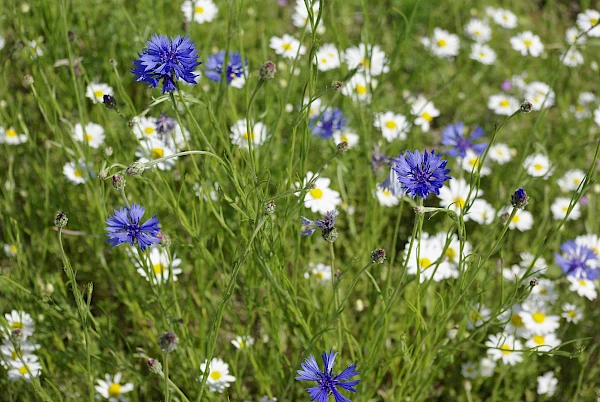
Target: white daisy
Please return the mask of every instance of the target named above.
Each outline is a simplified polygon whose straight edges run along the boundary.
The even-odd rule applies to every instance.
[[[267,127],[261,122],[247,124],[246,119],[240,119],[231,126],[231,131],[230,136],[232,144],[236,145],[241,149],[249,149],[249,143],[251,140],[253,148],[261,146],[268,138]],[[251,130],[248,134],[248,126],[249,126]]]
[[[528,84],[525,89],[525,99],[531,102],[534,110],[541,110],[543,105],[543,108],[549,108],[553,106],[555,102],[555,95],[554,91],[550,88],[548,84],[539,81],[535,81]]]
[[[511,282],[514,282],[522,277],[526,271],[527,268],[524,268],[517,264],[513,264],[510,268],[502,268],[502,274],[504,278],[505,279]]]
[[[583,92],[579,94],[577,105],[573,105],[569,108],[572,113],[574,113],[576,119],[581,120],[586,119],[592,117],[592,110],[593,106],[596,101],[596,97],[593,93],[589,92]]]
[[[588,298],[590,300],[595,300],[597,297],[597,292],[594,281],[589,280],[581,278],[577,278],[572,276],[568,276],[567,279],[570,283],[569,290],[577,293],[579,296]]]
[[[157,136],[156,118],[145,117],[141,117],[132,128],[133,132],[139,140],[140,139],[153,138]]]
[[[203,363],[202,363],[200,368],[203,374],[208,368],[209,372],[207,383],[210,392],[217,392],[222,393],[225,389],[229,387],[231,383],[236,381],[235,377],[229,374],[229,366],[221,358],[213,358],[209,365],[207,360]],[[201,376],[197,378],[199,381],[203,378]]]
[[[86,164],[84,160],[80,159],[77,163],[73,162],[68,162],[64,165],[63,169],[63,173],[67,179],[76,185],[85,183],[90,174],[90,167]]]
[[[505,333],[514,335],[515,336],[525,337],[527,334],[527,330],[523,321],[521,317],[522,311],[521,304],[515,304],[508,310],[499,317],[502,321],[506,321],[506,324],[504,330]]]
[[[92,148],[98,149],[104,142],[105,136],[103,127],[94,123],[90,122],[85,125],[85,131],[80,123],[77,123],[74,128],[72,133],[75,139],[78,141],[86,143]]]
[[[432,241],[437,242],[439,246],[445,251],[443,255],[443,260],[452,266],[455,269],[446,271],[444,278],[448,278],[450,277],[457,278],[459,274],[458,268],[459,264],[460,244],[458,237],[454,235],[449,238],[447,234],[442,231],[431,238]],[[463,259],[471,254],[471,246],[469,242],[465,240],[463,250]]]
[[[557,197],[553,203],[550,207],[552,213],[555,220],[560,220],[564,219],[568,211],[571,202],[570,198],[561,197]],[[572,210],[567,219],[568,220],[574,220],[578,219],[581,215],[580,205],[579,203],[575,203]]]
[[[374,76],[378,76],[389,71],[388,62],[386,55],[377,45],[367,45],[362,43],[355,47],[351,47],[344,51],[342,57],[350,70],[357,68],[359,72],[364,73],[371,77]]]
[[[563,64],[569,67],[576,67],[580,65],[584,64],[584,60],[583,56],[581,52],[574,48],[571,48],[561,55],[561,59],[563,60]]]
[[[561,190],[561,191],[566,192],[577,190],[577,189],[582,182],[585,176],[585,172],[580,169],[572,169],[567,171],[563,177],[557,180],[557,183]]]
[[[471,46],[471,51],[470,58],[481,63],[485,65],[491,65],[495,63],[497,57],[495,51],[489,46],[485,44],[477,43],[473,43]]]
[[[296,0],[296,3],[294,11],[292,15],[292,22],[294,26],[301,28],[306,26],[306,28],[310,33],[312,26],[309,20],[309,13],[304,0]],[[309,4],[312,2],[311,10],[314,18],[313,23],[314,25],[316,23],[316,19],[319,11],[320,5],[320,0],[309,0]],[[319,34],[323,34],[325,31],[325,27],[323,23],[322,17],[316,31]]]
[[[415,239],[407,266],[407,274],[416,275],[420,271],[420,282],[422,283],[427,280],[431,279],[436,282],[453,277],[458,277],[458,271],[455,266],[451,264],[443,258],[443,248],[439,241],[434,238],[430,238],[427,232],[422,233],[421,241]],[[407,256],[410,245],[410,237],[405,245],[404,258]]]
[[[508,334],[499,333],[495,335],[491,334],[485,344],[488,348],[487,353],[492,360],[496,361],[501,360],[505,364],[515,365],[515,364],[523,361],[521,349],[523,344],[512,335]]]
[[[4,315],[7,322],[8,327],[5,332],[10,333],[11,330],[19,329],[22,331],[24,338],[31,336],[34,332],[34,323],[32,317],[27,313],[22,311],[12,310],[11,313],[7,313]]]
[[[488,152],[488,158],[500,165],[503,165],[511,160],[512,160],[512,153],[510,148],[506,144],[502,143],[498,143],[491,146]]]
[[[149,248],[149,252],[143,253],[132,247],[128,251],[132,260],[137,268],[137,272],[144,278],[149,281],[147,266],[149,265],[151,269],[150,276],[154,284],[164,284],[168,282],[171,270],[173,274],[173,281],[177,281],[177,276],[181,274],[184,271],[179,267],[181,264],[181,260],[174,255],[172,261],[169,256],[168,249],[154,245]]]
[[[571,27],[566,29],[565,33],[565,37],[567,42],[567,44],[572,45],[574,44],[579,45],[585,44],[587,40],[587,35],[579,36],[583,33],[576,27]]]
[[[461,167],[469,173],[476,172],[479,168],[480,155],[479,155],[471,149],[467,149],[465,157],[461,159]],[[492,170],[488,167],[487,158],[486,160],[481,168],[480,173],[481,176],[486,176],[490,174]]]
[[[567,321],[576,324],[584,317],[580,308],[573,304],[567,303],[566,303],[562,305],[563,314],[562,312],[561,317],[565,318]]]
[[[310,208],[313,213],[317,213],[324,214],[329,211],[335,210],[337,206],[341,204],[341,198],[339,192],[336,191],[329,188],[331,181],[329,178],[323,177],[318,177],[311,188],[306,194],[304,200],[304,205],[306,208]],[[296,184],[296,188],[300,189],[306,187],[315,175],[311,171],[307,171],[307,175],[302,184],[298,182]],[[295,195],[300,196],[300,191]]]
[[[554,333],[542,334],[537,334],[533,333],[527,338],[530,338],[526,341],[525,346],[529,348],[535,349],[539,352],[547,352],[559,346],[560,346],[561,342]]]
[[[440,58],[449,58],[457,56],[459,52],[460,41],[458,35],[452,34],[443,29],[436,27],[431,38],[422,38],[421,41],[425,47],[430,50],[432,54]]]
[[[374,195],[378,200],[380,204],[385,207],[392,207],[398,205],[400,201],[400,198],[393,195],[388,189],[384,188],[378,183],[376,190],[373,190]]]
[[[510,115],[517,111],[520,107],[519,101],[515,98],[511,96],[504,94],[491,95],[488,101],[488,108],[498,115]]]
[[[29,355],[26,359],[23,355],[23,361],[19,360],[15,361],[10,367],[11,367],[8,371],[8,376],[9,380],[14,381],[18,381],[19,379],[23,379],[30,383],[31,377],[38,377],[42,370],[42,366],[37,360],[30,356]]]
[[[6,256],[11,257],[13,257],[17,255],[18,251],[18,246],[14,244],[4,244],[3,248],[6,255]]]
[[[317,51],[315,57],[313,61],[318,67],[319,71],[326,71],[334,69],[340,67],[341,63],[340,55],[337,48],[334,44],[323,44]]]
[[[255,342],[254,338],[248,335],[244,335],[242,336],[236,336],[231,342],[236,349],[240,350],[245,349],[251,347],[254,343]]]
[[[483,377],[492,377],[496,366],[496,362],[489,358],[486,357],[482,358],[479,364],[479,368],[480,374]]]
[[[554,378],[554,372],[550,371],[541,376],[537,377],[537,393],[540,395],[546,395],[551,397],[555,394],[558,383],[558,379]]]
[[[520,254],[521,262],[518,264],[522,267],[526,269],[533,264],[534,269],[531,273],[540,274],[544,274],[548,267],[548,265],[546,261],[543,257],[539,257],[534,263],[535,256],[531,253],[527,252],[522,252]]]
[[[600,26],[597,25],[600,19],[600,14],[598,11],[591,9],[587,9],[585,12],[577,14],[577,25],[582,32],[590,31],[586,34],[590,37],[600,37]],[[596,26],[595,28],[591,29],[595,24]]]
[[[157,138],[153,137],[140,141],[140,146],[136,152],[136,157],[140,158],[139,161],[143,163],[163,158],[174,154],[175,150],[165,144]],[[170,170],[175,164],[176,157],[164,160],[153,165],[154,166],[161,170]]]
[[[113,377],[108,374],[105,374],[105,380],[99,379],[95,381],[99,384],[94,387],[97,393],[96,398],[98,399],[102,398],[106,399],[110,402],[128,402],[128,398],[122,395],[133,390],[134,386],[132,383],[120,384],[122,376],[121,372],[117,372]]]
[[[368,80],[366,76],[361,73],[357,73],[348,81],[346,81],[342,88],[341,93],[344,95],[350,97],[354,101],[369,103],[371,100],[372,95],[371,92],[371,85],[376,88],[377,80],[373,79]]]
[[[333,133],[333,137],[334,141],[337,145],[344,141],[348,144],[348,149],[354,148],[358,143],[359,141],[359,135],[355,133],[347,131],[337,131]]]
[[[533,217],[530,211],[525,210],[517,209],[516,213],[513,217],[509,225],[510,230],[516,229],[522,232],[529,230],[533,227]],[[498,216],[505,220],[509,218],[511,214],[512,208],[504,207],[499,212]]]
[[[493,222],[496,215],[496,211],[491,204],[486,201],[482,199],[475,199],[473,202],[469,211],[465,216],[465,221],[467,218],[480,224],[485,224],[487,225]]]
[[[523,166],[526,170],[528,174],[534,177],[542,177],[545,179],[552,175],[553,168],[551,163],[548,157],[543,154],[538,153],[534,153],[526,157],[523,163]]]
[[[600,237],[595,234],[587,234],[585,235],[581,235],[575,238],[576,243],[582,245],[586,246],[592,250],[600,260]]]
[[[0,144],[5,143],[9,145],[15,145],[27,142],[28,138],[26,134],[20,134],[12,127],[10,127],[6,130],[0,126]]]
[[[510,43],[513,49],[519,52],[524,56],[529,55],[536,57],[540,56],[544,50],[544,46],[538,36],[529,31],[524,32],[520,33],[510,39]]]
[[[17,350],[9,338],[5,338],[0,346],[0,365],[6,369],[9,369],[16,366],[23,365],[20,361],[18,351],[23,359],[24,360],[33,362],[38,360],[38,357],[34,353],[39,347],[40,345],[34,344],[27,340],[22,341]]]
[[[510,29],[516,28],[517,24],[517,16],[509,10],[499,8],[494,10],[493,14],[491,16],[494,22],[502,27]]]
[[[468,330],[472,330],[484,324],[490,317],[491,310],[483,305],[478,303],[473,306],[469,308],[467,326]]]
[[[86,96],[95,104],[99,103],[103,103],[103,96],[106,95],[110,95],[110,96],[114,95],[113,88],[108,85],[109,84],[103,83],[90,83],[86,89]]]
[[[305,279],[310,279],[311,277],[315,277],[320,285],[325,285],[331,282],[332,275],[331,272],[331,266],[326,265],[322,263],[313,264],[315,263],[309,263],[308,271],[304,273]]]
[[[539,279],[537,285],[532,288],[529,298],[536,302],[553,304],[558,298],[558,294],[555,288],[555,285],[553,281],[549,279],[541,278],[543,279]]]
[[[482,43],[488,42],[491,38],[492,34],[492,30],[488,23],[479,19],[473,18],[465,25],[464,30],[466,35],[473,40],[477,42]]]
[[[474,362],[466,362],[461,364],[461,373],[463,377],[470,379],[475,379],[478,375],[478,365]]]
[[[537,334],[549,334],[555,332],[559,327],[559,323],[560,317],[557,315],[548,314],[548,309],[542,303],[531,300],[529,300],[522,305],[523,310],[520,315],[526,329],[532,333]]]
[[[426,99],[423,95],[419,95],[417,98],[412,100],[411,105],[411,114],[416,117],[414,121],[414,125],[420,126],[423,132],[427,132],[429,131],[432,120],[440,115],[440,111],[436,109],[434,103]]]
[[[284,34],[281,38],[274,36],[270,38],[270,48],[275,50],[276,54],[281,55],[286,58],[290,59],[294,59],[297,55],[303,55],[307,52],[305,46],[301,45],[299,41],[295,38],[288,34]]]
[[[206,22],[210,22],[214,20],[218,12],[218,9],[214,2],[210,0],[185,0],[181,7],[181,11],[183,12],[185,19],[189,22],[194,21],[197,23],[202,24]]]
[[[465,179],[460,178],[448,181],[440,190],[439,198],[441,207],[450,209],[460,215],[462,209],[465,207],[467,198],[470,190],[470,186]],[[474,197],[483,195],[483,193],[480,189],[479,192],[475,191],[472,195]],[[470,220],[470,214],[466,214],[464,217],[465,222]]]
[[[404,141],[405,140],[410,129],[410,125],[404,115],[400,114],[396,114],[390,111],[388,111],[381,113],[375,113],[373,125],[382,132],[383,137],[389,142],[391,142],[397,139]]]

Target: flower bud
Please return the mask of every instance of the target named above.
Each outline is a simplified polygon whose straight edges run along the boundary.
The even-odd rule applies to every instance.
[[[520,106],[520,110],[524,113],[529,113],[531,112],[533,107],[532,103],[528,101],[523,101]]]
[[[149,369],[153,374],[160,375],[162,374],[162,367],[161,362],[153,358],[149,358],[147,362]]]
[[[132,163],[131,163],[127,169],[126,168],[125,174],[129,175],[130,176],[140,175],[144,172],[145,164],[141,162],[137,161]]]
[[[116,99],[112,96],[107,94],[104,94],[103,97],[103,103],[106,108],[111,109],[115,109],[117,105]]]
[[[101,180],[105,180],[108,176],[108,170],[104,169],[105,170],[101,170],[98,174],[98,178]]]
[[[347,141],[343,141],[338,144],[337,145],[337,151],[340,153],[342,153],[348,150],[349,145]]]
[[[113,148],[110,146],[109,146],[104,149],[104,154],[107,158],[108,157],[112,156],[113,152]]]
[[[118,174],[116,174],[112,176],[112,181],[113,187],[117,190],[122,190],[125,186],[126,182],[124,178],[120,175]]]
[[[65,213],[61,211],[55,216],[54,220],[55,226],[57,226],[59,228],[65,227],[67,225],[68,219]]]
[[[529,198],[526,193],[522,188],[520,188],[513,193],[511,197],[511,204],[516,208],[520,209],[524,209],[525,207],[528,203]]]
[[[271,61],[269,60],[262,65],[259,71],[259,73],[260,79],[265,81],[270,80],[274,78],[276,72],[276,68],[275,64]]]
[[[116,67],[118,64],[116,60],[115,59],[111,59],[110,58],[109,63],[112,67]]]
[[[28,74],[24,76],[24,82],[26,86],[30,86],[33,85],[34,81],[33,77],[30,75]]]
[[[276,206],[275,202],[272,200],[268,202],[267,202],[264,207],[264,213],[268,215],[272,215],[275,212]]]
[[[21,344],[25,338],[25,335],[21,329],[17,328],[18,329],[13,329],[10,334],[10,340],[16,348],[20,348]]]
[[[332,89],[337,92],[341,90],[343,85],[341,81],[334,81],[332,84]]]
[[[539,285],[539,280],[536,278],[535,278],[530,281],[530,287],[532,288],[538,285]]]
[[[371,261],[374,263],[378,264],[382,264],[386,259],[386,253],[384,249],[375,249],[371,254]]]
[[[323,230],[322,235],[323,239],[327,241],[328,242],[332,243],[337,239],[338,235],[337,229],[335,228],[330,229],[332,230]]]
[[[133,127],[139,124],[141,119],[137,116],[134,116],[129,120],[128,125],[131,127]]]
[[[159,339],[159,345],[161,349],[164,353],[169,353],[175,351],[177,348],[179,340],[176,334],[172,332],[165,332]]]
[[[167,248],[171,245],[171,241],[170,236],[161,231],[155,236],[159,239],[159,245],[165,248]]]

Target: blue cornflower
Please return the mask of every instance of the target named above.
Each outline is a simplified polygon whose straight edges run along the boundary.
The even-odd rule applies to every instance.
[[[319,385],[307,389],[311,397],[311,401],[327,402],[332,393],[336,402],[351,402],[351,400],[341,395],[337,388],[338,386],[347,391],[356,393],[354,386],[361,382],[358,380],[343,382],[360,373],[355,371],[356,366],[353,362],[347,368],[337,375],[333,372],[333,368],[337,354],[330,351],[329,354],[324,351],[322,358],[324,365],[324,371],[321,371],[313,355],[312,355],[301,364],[303,370],[296,370],[299,375],[296,379],[303,381],[316,381]]]
[[[404,189],[405,193],[414,198],[417,196],[424,199],[432,192],[439,196],[439,191],[445,181],[452,178],[446,174],[450,173],[450,169],[446,169],[447,161],[442,159],[442,154],[436,155],[433,150],[429,154],[426,150],[422,155],[416,149],[415,152],[406,151],[406,153],[393,160],[392,170],[396,173],[398,180]]]
[[[600,275],[600,262],[592,249],[573,240],[568,240],[559,247],[562,254],[555,253],[555,259],[556,263],[561,269],[564,274],[568,276],[572,276],[578,279],[596,280]]]
[[[158,134],[163,136],[168,134],[172,132],[175,128],[177,124],[176,120],[168,116],[163,112],[161,112],[161,116],[155,120],[156,130]]]
[[[321,229],[324,234],[330,232],[334,229],[335,223],[335,218],[337,215],[337,210],[332,210],[325,213],[323,219],[318,219],[315,221],[310,220],[305,217],[301,217],[302,225],[306,227],[304,231],[300,232],[302,236],[308,236],[312,235],[317,228]]]
[[[177,80],[181,79],[190,84],[196,84],[196,77],[195,68],[202,63],[197,61],[198,55],[195,45],[188,37],[182,37],[178,36],[170,39],[164,35],[155,35],[147,43],[148,45],[134,62],[135,67],[131,71],[139,77],[135,81],[144,81],[151,87],[155,88],[162,79],[163,85],[162,93],[172,92],[176,89],[175,84]]]
[[[244,72],[248,64],[247,59],[243,61],[240,52],[230,52],[225,77],[226,75],[227,83],[231,84],[233,80],[240,78],[244,79]],[[205,66],[207,69],[204,74],[211,80],[217,82],[221,81],[225,56],[225,51],[221,51],[216,54],[209,56]]]
[[[106,220],[108,227],[105,228],[112,248],[123,243],[128,243],[133,246],[137,243],[142,251],[153,244],[160,242],[157,236],[160,232],[159,221],[155,215],[140,226],[140,222],[145,212],[145,208],[138,204],[132,204],[131,208],[122,208],[113,212],[115,213]]]
[[[313,116],[309,121],[309,127],[312,131],[312,135],[318,137],[325,139],[330,139],[335,132],[343,130],[347,124],[347,120],[343,115],[342,111],[338,108],[328,108],[320,114]]]
[[[441,145],[452,146],[453,148],[444,152],[451,157],[465,157],[468,149],[472,149],[478,156],[484,151],[487,146],[487,143],[483,143],[475,144],[474,141],[480,138],[485,134],[482,128],[478,126],[474,129],[470,137],[466,137],[464,133],[464,122],[457,122],[457,123],[446,126],[442,132],[442,138]]]

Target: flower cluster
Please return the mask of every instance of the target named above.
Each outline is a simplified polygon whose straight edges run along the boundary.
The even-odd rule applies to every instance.
[[[35,353],[40,347],[30,339],[34,333],[35,328],[33,319],[30,315],[23,311],[14,310],[4,315],[8,326],[5,328],[0,327],[0,331],[2,336],[2,343],[0,347],[0,365],[4,367],[8,372],[8,378],[12,381],[17,381],[23,379],[29,382],[32,377],[37,377],[41,374],[42,368],[38,357]]]

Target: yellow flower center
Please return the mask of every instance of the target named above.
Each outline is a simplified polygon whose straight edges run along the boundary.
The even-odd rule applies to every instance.
[[[480,58],[484,58],[485,57],[485,53],[481,52],[479,54]]]
[[[521,318],[518,314],[514,314],[511,318],[511,324],[516,327],[523,327],[524,325],[524,324]]]
[[[19,369],[20,374],[24,376],[29,373],[28,372],[29,367],[28,365],[23,365],[25,366],[21,366]]]
[[[218,380],[222,377],[222,374],[218,371],[214,371],[212,372],[211,372],[210,376],[213,380],[217,381]]]
[[[472,311],[471,316],[472,321],[477,321],[481,320],[481,317],[478,312],[473,312]]]
[[[502,18],[503,18],[504,21],[507,21],[508,19],[508,15],[504,14]]]
[[[110,397],[116,397],[121,395],[121,385],[116,383],[112,383],[109,387],[108,389],[108,393]]]
[[[385,124],[386,127],[390,129],[395,129],[397,128],[397,124],[393,121],[387,121]]]
[[[597,255],[599,255],[600,253],[600,248],[599,250],[596,246],[596,248],[593,248],[593,252]],[[13,250],[12,247],[14,247],[13,245],[11,248],[11,252]],[[13,252],[16,252],[16,246],[15,249]]]
[[[74,175],[77,177],[82,178],[83,176],[83,174],[77,169],[74,170]]]
[[[453,260],[456,258],[457,254],[456,250],[455,250],[452,248],[448,248],[445,253],[445,258],[446,256],[449,260]]]
[[[439,39],[437,42],[438,47],[445,47],[447,44],[447,42],[443,39]]]
[[[14,254],[18,251],[17,247],[15,245],[11,245],[10,247],[9,245],[9,251]],[[597,251],[596,254],[598,254]]]
[[[243,340],[240,340],[239,343],[239,348],[242,349],[245,347],[245,344]]]
[[[423,112],[421,115],[422,118],[429,122],[430,122],[434,119],[433,118],[428,112]]]
[[[327,59],[326,58],[322,58],[321,61],[322,65],[323,64],[327,63]]]
[[[528,47],[532,45],[532,41],[530,40],[524,40],[524,45]]]
[[[249,140],[253,140],[254,138],[254,133],[252,132],[249,133],[245,132],[242,136],[243,139],[247,141]]]
[[[548,293],[548,290],[546,288],[542,288],[539,292],[540,294],[544,294],[544,295]]]
[[[17,137],[18,135],[15,129],[11,128],[10,128],[6,131],[6,135],[9,137]]]
[[[356,85],[356,91],[359,95],[363,95],[367,93],[367,89],[366,86],[362,85],[358,84],[360,85]]]
[[[288,43],[284,43],[282,46],[282,48],[286,51],[288,51],[292,49],[292,46]]]
[[[562,211],[566,213],[567,211],[568,213],[568,206],[564,206],[563,208],[562,206]]]
[[[587,286],[587,284],[585,280],[581,279],[579,279],[578,282],[580,285],[580,286],[585,287]]]
[[[582,181],[578,178],[574,178],[573,181],[574,184],[579,185],[581,182]]]
[[[154,159],[162,158],[164,155],[164,149],[162,148],[153,148],[151,152],[153,160]]]
[[[161,263],[157,263],[159,264],[154,264],[153,267],[154,272],[156,275],[161,274],[162,274],[166,271],[166,267]]]
[[[424,257],[419,260],[419,265],[423,270],[426,269],[432,265],[431,261],[428,258]]]
[[[537,323],[543,323],[545,320],[546,316],[544,313],[540,312],[537,312],[532,315],[533,320]]]
[[[11,328],[14,329],[24,329],[24,324],[21,322],[14,322],[11,324]]]
[[[17,355],[16,351],[12,351],[11,358],[12,360],[16,360],[18,359],[18,355]]]
[[[544,167],[540,164],[536,164],[533,166],[536,171],[541,171],[543,168]]]
[[[102,98],[103,96],[103,91],[97,90],[93,92],[94,97],[98,98]]]
[[[346,135],[342,135],[341,137],[341,141],[345,142],[349,142],[348,137]]]
[[[310,190],[310,195],[315,199],[319,199],[323,197],[323,192],[321,189],[317,188]]]
[[[94,138],[93,137],[87,133],[84,133],[84,139],[89,142],[90,141]]]
[[[516,223],[520,221],[520,217],[517,215],[515,215],[512,219],[511,223],[512,221],[512,223]]]
[[[151,127],[146,127],[144,130],[144,132],[146,135],[150,135],[154,133],[156,131],[155,128]]]
[[[390,191],[386,189],[386,190],[383,191],[383,195],[387,197],[390,197],[391,196],[391,192]]]
[[[576,314],[575,311],[571,310],[572,311],[568,311],[567,313],[571,318],[575,317]]]
[[[205,9],[199,6],[196,6],[194,11],[196,12],[194,13],[200,14],[204,13]]]
[[[508,107],[509,105],[509,101],[506,99],[505,99],[500,102],[500,106],[504,107]]]
[[[466,202],[464,198],[460,197],[455,197],[453,200],[454,204],[458,206],[462,209],[464,207]]]
[[[474,34],[476,36],[478,36],[482,33],[479,31],[475,31]]]
[[[596,18],[590,18],[590,22],[593,26],[594,25],[598,23],[598,19]]]
[[[538,345],[544,345],[545,343],[545,337],[542,335],[537,335],[533,337],[534,342]]]
[[[370,64],[369,60],[365,58],[364,57],[361,61],[361,63],[365,68],[369,68]]]
[[[319,279],[323,279],[324,277],[323,273],[319,272],[314,275]]]
[[[500,348],[503,354],[507,355],[512,353],[512,347],[505,343],[505,344],[502,345],[501,348]]]
[[[474,158],[470,160],[469,159],[469,164],[473,167],[478,167],[479,163],[478,158]]]

